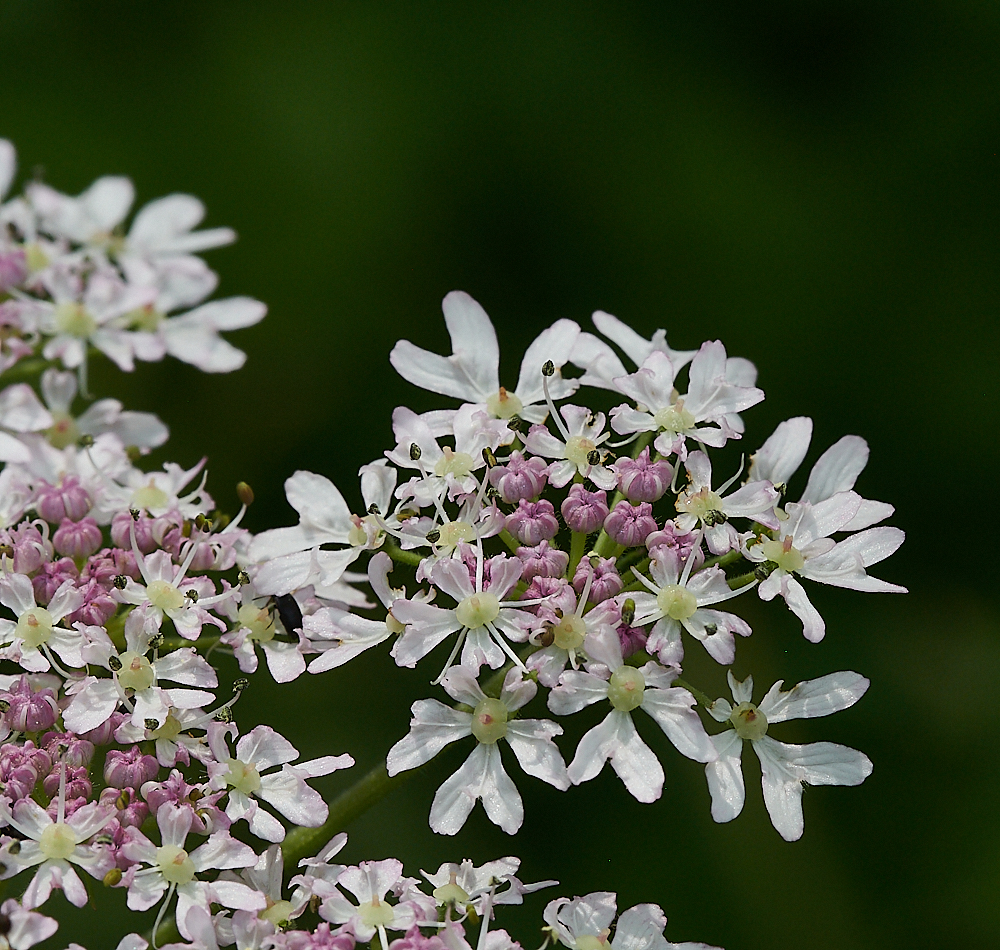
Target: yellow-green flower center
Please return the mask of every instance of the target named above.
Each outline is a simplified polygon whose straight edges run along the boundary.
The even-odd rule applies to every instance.
[[[730,716],[730,720],[741,739],[755,740],[762,738],[767,733],[768,725],[766,717],[752,702],[742,702],[737,705]]]
[[[442,476],[450,474],[457,477],[464,477],[470,474],[476,462],[471,455],[463,452],[456,452],[446,446],[443,450],[443,454],[436,464],[434,471],[435,475]]]
[[[54,313],[56,325],[60,333],[85,339],[90,337],[96,330],[98,325],[96,321],[80,303],[64,303],[56,306]]]
[[[566,443],[566,458],[574,464],[581,468],[585,467],[590,464],[588,457],[596,448],[595,442],[590,439],[583,436],[571,436]]]
[[[456,609],[456,618],[466,628],[475,629],[493,621],[497,618],[500,609],[498,598],[490,592],[486,591],[476,593],[466,598],[459,603]]]
[[[247,630],[250,639],[261,642],[270,642],[274,636],[274,630],[273,619],[267,609],[250,604],[243,604],[238,611],[238,622],[241,627]]]
[[[155,681],[155,674],[149,661],[146,657],[132,651],[127,651],[118,657],[122,665],[117,675],[120,685],[125,689],[142,690],[151,687]]]
[[[150,582],[146,589],[149,602],[153,605],[163,610],[175,610],[183,606],[185,599],[184,594],[172,584],[160,579]]]
[[[687,619],[693,615],[697,609],[697,599],[685,587],[676,584],[667,586],[661,589],[656,598],[658,608],[667,616],[679,621]]]
[[[501,387],[498,392],[489,398],[486,404],[487,410],[492,416],[502,419],[508,419],[520,414],[524,408],[522,402],[515,394],[507,392],[505,388]]]
[[[48,640],[51,635],[54,621],[50,612],[43,607],[34,607],[19,616],[15,636],[22,639],[25,647],[36,649]]]
[[[508,711],[505,705],[497,699],[487,698],[478,704],[473,712],[472,727],[472,733],[479,742],[486,744],[493,744],[506,735]]]
[[[170,499],[167,494],[151,481],[146,485],[136,490],[131,497],[130,507],[136,509],[159,509],[168,507]]]
[[[642,704],[644,696],[645,681],[642,673],[637,669],[627,666],[621,666],[612,674],[609,685],[608,698],[614,708],[624,712],[629,712]]]
[[[249,795],[259,790],[261,786],[261,781],[259,773],[253,765],[233,758],[229,763],[229,767],[225,779],[228,786]]]
[[[683,400],[678,400],[673,405],[659,410],[654,414],[654,421],[661,430],[676,433],[682,433],[694,428],[696,421],[694,415],[684,408]]]
[[[166,845],[157,849],[156,863],[166,883],[181,885],[188,883],[194,878],[196,871],[194,864],[186,851],[176,845]]]
[[[586,625],[582,618],[573,613],[563,617],[560,622],[552,627],[554,638],[553,642],[556,647],[569,651],[579,648],[583,644],[586,634]]]
[[[52,412],[54,423],[46,434],[51,445],[60,450],[79,441],[80,431],[73,417],[64,412]]]
[[[39,840],[39,847],[43,854],[50,860],[65,860],[72,855],[76,847],[76,835],[72,828],[61,822],[51,824],[44,829]]]
[[[763,541],[760,546],[762,552],[767,559],[776,563],[779,568],[789,573],[800,571],[805,564],[805,558],[798,549],[792,546],[792,539],[789,535],[783,541],[767,540]]]
[[[359,908],[359,917],[366,926],[375,928],[387,925],[393,921],[394,915],[392,906],[376,897],[370,902],[363,903]]]

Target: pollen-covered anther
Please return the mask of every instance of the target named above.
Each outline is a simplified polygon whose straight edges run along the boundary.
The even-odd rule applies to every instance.
[[[471,728],[474,737],[483,744],[493,744],[506,735],[508,711],[505,705],[497,699],[487,698],[477,705],[473,713]]]
[[[498,617],[500,610],[499,601],[495,594],[488,591],[483,591],[474,594],[461,601],[456,608],[456,619],[466,628],[473,629],[481,627],[494,621]]]
[[[742,702],[737,705],[730,716],[730,720],[740,738],[751,740],[757,740],[766,735],[768,727],[766,716],[751,702]]]

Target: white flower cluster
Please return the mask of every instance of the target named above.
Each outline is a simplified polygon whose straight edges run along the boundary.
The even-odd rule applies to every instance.
[[[497,339],[486,313],[465,293],[448,294],[443,308],[455,351],[446,358],[401,341],[390,358],[404,378],[462,403],[421,415],[400,407],[392,416],[397,445],[360,471],[364,511],[353,514],[334,485],[321,475],[297,471],[285,485],[300,524],[252,536],[239,525],[253,492],[240,484],[241,512],[227,519],[205,491],[204,464],[145,472],[135,460],[168,437],[160,420],[103,398],[78,415],[89,356],[102,351],[122,368],[169,353],[209,372],[236,369],[245,358],[218,334],[262,319],[264,306],[243,297],[210,302],[216,276],[192,253],[232,241],[229,229],[194,231],[204,212],[196,198],[174,195],[146,206],[122,229],[134,195],[126,178],[102,178],[76,199],[36,182],[3,204],[15,173],[13,148],[0,139],[0,503],[0,871],[21,896],[0,906],[0,946],[22,950],[52,936],[57,922],[36,911],[59,889],[77,907],[88,903],[87,875],[120,892],[132,911],[158,907],[157,938],[188,949],[351,948],[377,938],[385,950],[472,950],[465,929],[478,921],[477,950],[506,950],[520,945],[491,925],[496,908],[550,883],[522,885],[516,859],[444,865],[422,884],[393,859],[342,866],[332,862],[347,838],[310,780],[354,765],[346,753],[299,762],[296,747],[266,724],[242,733],[233,712],[247,679],[221,700],[214,657],[233,654],[246,675],[257,672],[259,648],[279,684],[339,666],[380,643],[405,668],[438,649],[436,696],[413,704],[413,723],[372,779],[382,790],[453,742],[472,740],[469,759],[439,787],[430,810],[431,828],[455,835],[480,799],[490,819],[512,835],[523,822],[523,802],[501,759],[502,739],[525,772],[563,791],[596,776],[608,760],[636,799],[653,802],[663,791],[663,766],[632,724],[636,710],[648,714],[682,755],[705,765],[715,820],[730,821],[744,805],[741,747],[749,739],[762,763],[765,802],[777,830],[790,841],[802,834],[801,784],[860,784],[872,768],[864,754],[829,742],[790,746],[767,734],[784,719],[823,716],[856,703],[869,683],[856,673],[833,673],[782,691],[780,681],[754,706],[751,680],[730,680],[735,704],[708,698],[680,679],[687,633],[727,666],[750,626],[720,605],[755,588],[764,601],[781,594],[814,642],[825,632],[801,579],[865,590],[901,590],[866,574],[903,541],[898,529],[874,526],[893,511],[852,491],[868,455],[864,440],[848,436],[820,458],[798,503],[783,503],[785,486],[806,455],[812,428],[805,418],[784,422],[752,459],[747,480],[714,487],[707,450],[743,435],[741,413],[762,399],[753,367],[713,341],[690,353],[671,351],[661,331],[648,342],[607,314],[595,314],[596,328],[638,365],[630,374],[608,342],[559,320],[528,348],[515,389],[500,387]],[[657,950],[704,945],[667,943],[661,908],[644,903],[616,917],[613,893],[549,903],[544,938],[576,950]],[[607,702],[607,717],[584,735],[567,766],[556,721],[524,714],[541,689],[556,718]],[[580,404],[582,386],[628,398],[605,414]],[[130,933],[118,950],[145,949],[147,939]],[[371,804],[370,775],[355,786]],[[408,571],[408,592],[390,573]],[[365,572],[348,570],[363,555]]]

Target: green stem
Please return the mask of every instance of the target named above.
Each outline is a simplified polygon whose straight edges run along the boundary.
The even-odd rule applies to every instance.
[[[716,566],[723,568],[732,564],[739,560],[743,557],[742,552],[737,549],[730,551],[723,555],[711,557],[706,559],[702,566],[696,569],[695,573]]]
[[[754,570],[745,574],[730,578],[727,578],[727,582],[730,588],[734,590],[747,585],[753,582],[757,579]]]
[[[390,556],[391,559],[399,563],[405,564],[416,567],[419,566],[424,556],[415,551],[405,551],[393,543],[387,540],[383,545],[381,549]]]
[[[511,552],[516,553],[517,549],[523,545],[505,528],[499,533],[499,537],[503,543],[507,545]]]
[[[678,678],[673,681],[673,685],[688,690],[694,696],[698,703],[707,709],[713,705],[713,701],[709,699],[708,695],[690,684],[681,678]]]
[[[583,532],[571,532],[570,558],[567,575],[571,580],[574,577],[576,569],[580,562],[586,550],[586,543],[588,535]]]

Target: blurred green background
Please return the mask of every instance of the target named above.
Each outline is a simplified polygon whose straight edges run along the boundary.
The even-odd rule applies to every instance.
[[[656,900],[672,919],[666,936],[753,950],[791,945],[814,948],[997,947],[1000,928],[996,685],[1000,667],[993,545],[997,462],[997,258],[1000,7],[995,2],[580,3],[97,3],[0,0],[0,135],[16,142],[23,170],[74,194],[102,173],[130,174],[142,202],[175,190],[203,197],[211,224],[237,227],[239,244],[207,255],[225,294],[254,294],[271,307],[263,325],[230,336],[250,355],[243,372],[212,378],[175,362],[141,366],[131,378],[98,371],[93,389],[162,415],[174,431],[168,456],[188,464],[209,453],[212,491],[222,508],[236,509],[233,484],[243,477],[258,494],[248,525],[256,529],[294,522],[281,483],[297,467],[326,473],[358,504],[355,471],[390,445],[392,407],[430,408],[448,401],[412,389],[390,369],[386,356],[398,337],[449,353],[438,302],[454,287],[475,295],[498,325],[505,382],[514,383],[522,347],[553,320],[607,309],[647,334],[662,325],[678,348],[716,338],[757,364],[767,401],[749,413],[745,449],[753,451],[783,417],[807,413],[817,421],[812,459],[845,432],[865,435],[874,450],[859,490],[895,505],[909,542],[875,573],[911,588],[908,597],[816,591],[830,631],[822,645],[807,645],[781,604],[746,606],[757,635],[740,645],[736,674],[753,671],[761,688],[850,667],[872,678],[870,694],[850,712],[773,731],[790,742],[829,739],[865,749],[876,769],[861,789],[807,789],[805,838],[789,846],[769,827],[752,761],[747,809],[733,825],[713,825],[701,768],[679,757],[646,722],[639,728],[664,758],[668,784],[658,804],[639,807],[610,773],[565,795],[525,779],[526,825],[512,841],[476,813],[454,841],[431,835],[425,819],[435,787],[464,751],[418,778],[349,829],[348,861],[398,854],[411,872],[446,860],[519,854],[525,879],[559,878],[563,895],[614,888],[622,906]],[[427,692],[424,672],[397,671],[381,651],[341,670],[276,690],[258,683],[239,708],[244,730],[261,717],[287,733],[307,755],[349,751],[367,768],[407,729],[409,701]],[[115,944],[89,913],[72,912],[53,948],[72,936],[94,950]],[[691,652],[689,679],[722,695],[724,671]],[[539,911],[553,890],[507,921],[532,950]],[[317,784],[330,793],[348,783],[342,774]]]

